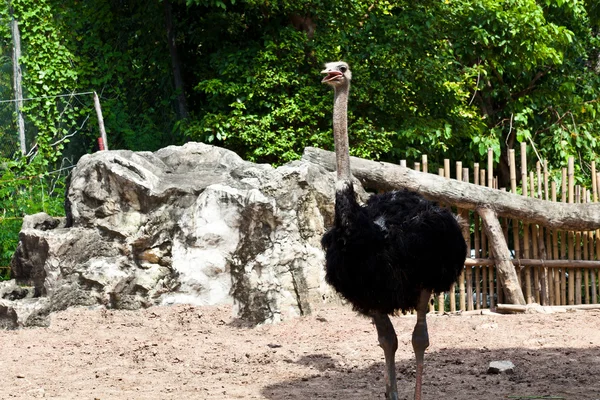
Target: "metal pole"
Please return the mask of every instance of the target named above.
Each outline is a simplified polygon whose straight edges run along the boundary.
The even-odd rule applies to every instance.
[[[24,120],[22,112],[23,101],[22,78],[22,71],[20,67],[19,60],[21,56],[21,51],[20,34],[18,25],[18,21],[14,17],[12,6],[11,8],[12,24],[11,24],[13,40],[13,81],[16,103],[15,101],[17,120],[17,124],[19,135],[21,153],[24,155],[27,153]]]

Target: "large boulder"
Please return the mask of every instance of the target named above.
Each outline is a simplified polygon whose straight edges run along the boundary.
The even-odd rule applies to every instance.
[[[293,162],[278,168],[246,162],[231,151],[199,143],[189,143],[181,147],[171,146],[155,152],[105,151],[82,157],[73,172],[67,202],[67,221],[42,214],[25,217],[17,251],[12,262],[13,282],[0,284],[0,290],[12,285],[0,299],[0,325],[10,327],[46,323],[49,312],[79,305],[132,309],[154,305],[185,303],[200,305],[232,304],[236,316],[255,323],[272,322],[309,313],[313,305],[333,296],[324,281],[324,258],[320,243],[321,236],[333,217],[334,175],[309,162]],[[14,289],[16,283],[25,293]]]

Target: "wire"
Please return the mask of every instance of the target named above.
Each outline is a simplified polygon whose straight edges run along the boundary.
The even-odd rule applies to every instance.
[[[4,100],[0,100],[0,103],[16,102],[20,101],[37,100],[50,98],[69,97],[80,95],[86,95],[95,93],[93,92],[81,92],[79,93],[75,93],[59,95],[51,96],[43,96],[31,98],[15,99]]]
[[[62,173],[61,172],[63,171],[75,168],[76,166],[77,165],[72,165],[70,166],[64,167],[54,171],[47,172],[46,174]]]

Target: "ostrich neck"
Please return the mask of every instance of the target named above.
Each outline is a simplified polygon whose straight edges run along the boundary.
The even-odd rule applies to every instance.
[[[347,109],[349,89],[349,85],[334,88],[334,97],[333,126],[336,160],[337,179],[336,186],[335,215],[335,225],[341,227],[345,230],[356,223],[356,211],[359,207],[355,197],[350,167],[349,144],[347,126]]]
[[[339,183],[351,183],[352,179],[351,175],[350,166],[349,146],[347,126],[347,109],[349,89],[349,84],[340,87],[336,87],[334,91],[333,129],[336,159],[337,178]]]

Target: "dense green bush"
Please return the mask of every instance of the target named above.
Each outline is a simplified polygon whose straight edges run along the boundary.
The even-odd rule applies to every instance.
[[[354,76],[350,107],[351,152],[359,156],[392,160],[414,156],[423,151],[433,154],[445,152],[457,159],[472,151],[469,137],[482,131],[484,127],[474,107],[463,104],[468,95],[467,88],[457,70],[450,45],[436,35],[444,29],[440,8],[406,1],[393,3],[350,2],[346,8],[333,3],[315,4],[311,2],[268,8],[267,14],[254,3],[240,3],[225,10],[207,10],[201,22],[209,32],[220,32],[219,40],[200,43],[207,53],[196,59],[194,97],[200,106],[193,122],[186,126],[185,133],[189,138],[225,145],[253,160],[279,163],[298,158],[306,145],[331,148],[331,92],[320,84],[320,70],[325,62],[343,59],[350,63]],[[303,30],[293,24],[294,18],[306,18],[313,28]],[[224,33],[221,26],[229,27]]]
[[[21,228],[23,216],[27,214],[32,214],[43,211],[51,215],[58,216],[64,215],[64,199],[65,183],[64,174],[56,173],[39,173],[41,167],[35,161],[27,163],[25,159],[17,161],[6,159],[0,159],[0,208],[3,212],[0,216],[0,279],[9,278],[9,270],[10,260],[18,242],[18,234]]]
[[[590,161],[598,159],[598,93],[599,81],[597,5],[581,1],[489,0],[454,0],[443,2],[392,1],[372,3],[352,1],[341,7],[336,4],[307,1],[295,4],[248,1],[218,7],[190,2],[182,21],[196,21],[206,35],[191,35],[180,42],[191,62],[185,65],[187,80],[194,83],[188,95],[194,105],[193,118],[181,125],[186,137],[232,148],[250,160],[278,163],[297,158],[307,144],[331,148],[331,93],[319,83],[319,70],[323,63],[341,58],[349,62],[354,72],[350,109],[351,150],[355,155],[394,161],[427,153],[434,162],[443,158],[460,159],[469,164],[477,161],[492,147],[500,164],[498,174],[505,185],[508,179],[507,150],[524,141],[530,145],[532,162],[538,156],[549,160],[551,167],[564,167],[570,155],[580,160],[577,168],[585,173]]]

